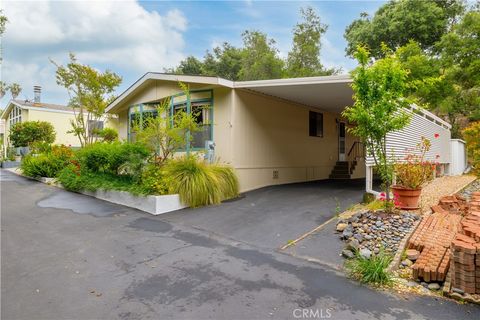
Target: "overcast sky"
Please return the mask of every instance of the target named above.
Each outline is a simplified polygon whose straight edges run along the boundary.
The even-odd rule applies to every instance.
[[[33,85],[42,85],[42,102],[65,104],[69,102],[66,90],[55,83],[55,68],[49,61],[49,57],[60,63],[66,62],[70,51],[76,53],[80,62],[89,64],[101,70],[109,69],[122,76],[123,82],[117,91],[118,95],[147,71],[159,71],[174,66],[185,56],[194,55],[201,58],[206,51],[226,41],[237,46],[241,46],[241,32],[247,29],[255,29],[266,33],[277,41],[277,46],[282,57],[286,56],[291,46],[292,38],[292,29],[299,20],[299,8],[309,5],[317,10],[323,23],[329,25],[328,30],[322,41],[321,61],[328,67],[341,67],[346,73],[354,67],[354,62],[344,56],[345,42],[343,35],[346,26],[363,12],[374,13],[383,2],[377,1],[320,1],[298,2],[274,1],[231,1],[227,2],[211,1],[184,1],[180,2],[162,1],[140,1],[130,0],[110,2],[76,1],[61,2],[55,1],[40,1],[26,2],[2,0],[2,9],[9,20],[2,41],[2,80],[8,83],[17,82],[24,88],[19,98],[33,99]],[[0,102],[3,108],[8,101],[9,94]]]

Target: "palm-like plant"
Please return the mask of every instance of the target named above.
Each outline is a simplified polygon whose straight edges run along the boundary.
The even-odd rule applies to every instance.
[[[0,81],[0,99],[4,97],[8,89],[8,85],[3,81]]]
[[[20,85],[16,83],[12,83],[9,87],[10,92],[12,97],[12,99],[16,99],[20,93],[21,93],[22,89]]]

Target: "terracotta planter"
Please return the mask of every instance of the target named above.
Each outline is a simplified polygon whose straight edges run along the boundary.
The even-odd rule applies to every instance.
[[[410,189],[399,186],[392,186],[391,188],[395,197],[399,203],[396,207],[405,210],[414,210],[419,209],[418,204],[422,189]]]

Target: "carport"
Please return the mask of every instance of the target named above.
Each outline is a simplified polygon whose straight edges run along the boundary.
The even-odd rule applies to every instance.
[[[252,244],[256,246],[272,249],[276,249],[310,231],[353,204],[360,202],[364,191],[364,179],[354,180],[328,180],[266,187],[248,192],[241,199],[223,203],[219,205],[192,209],[185,209],[165,214],[161,217],[175,223],[180,223],[221,235],[235,240]]]

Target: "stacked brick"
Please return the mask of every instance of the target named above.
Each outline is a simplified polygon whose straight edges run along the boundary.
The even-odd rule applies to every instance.
[[[457,234],[451,245],[452,258],[450,267],[451,271],[451,280],[452,288],[471,294],[480,294],[480,191],[472,194],[472,199],[469,210],[462,221]]]
[[[441,199],[438,205],[432,207],[433,213],[422,220],[414,233],[409,240],[407,246],[408,249],[415,249],[419,251],[420,255],[412,267],[413,277],[417,279],[422,279],[426,282],[436,281],[443,282],[445,279],[451,265],[451,244],[461,224],[462,216],[468,208],[466,200],[458,196],[446,196]]]

